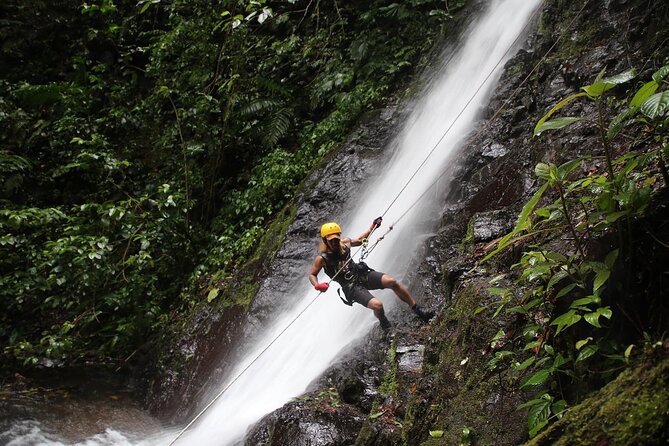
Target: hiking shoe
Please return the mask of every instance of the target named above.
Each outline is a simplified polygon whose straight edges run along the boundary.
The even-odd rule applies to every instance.
[[[380,325],[383,330],[386,331],[390,329],[392,325],[390,321],[388,320],[386,316],[383,316],[383,317],[379,319]]]
[[[422,322],[427,323],[434,317],[434,312],[428,310],[418,305],[415,305],[412,309],[413,311]]]

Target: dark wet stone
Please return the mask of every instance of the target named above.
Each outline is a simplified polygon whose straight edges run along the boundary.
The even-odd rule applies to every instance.
[[[504,235],[513,228],[514,222],[516,215],[506,210],[493,210],[495,211],[483,212],[475,214],[473,218],[473,242],[479,242],[488,241]]]
[[[424,345],[413,345],[409,346],[397,346],[396,353],[398,357],[398,368],[400,372],[407,373],[420,373],[422,370],[425,349]]]
[[[508,149],[507,149],[502,145],[498,143],[493,143],[483,149],[482,154],[484,157],[497,158],[502,156],[508,153]]]
[[[353,407],[319,395],[311,395],[300,401],[291,402],[265,417],[250,430],[244,442],[244,446],[351,446],[354,442],[365,416]]]

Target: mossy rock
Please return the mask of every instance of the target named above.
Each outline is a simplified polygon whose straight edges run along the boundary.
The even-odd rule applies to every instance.
[[[637,446],[666,445],[669,441],[669,357],[665,348],[661,360],[648,361],[633,369],[627,370],[597,393],[566,413],[565,416],[527,444],[527,446],[610,445],[633,445]]]

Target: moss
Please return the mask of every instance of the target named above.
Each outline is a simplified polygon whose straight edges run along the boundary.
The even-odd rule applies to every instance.
[[[209,290],[221,288],[223,298],[216,301],[220,308],[227,308],[235,306],[242,306],[247,307],[253,300],[259,288],[258,276],[274,256],[282,244],[289,226],[294,220],[296,213],[296,206],[292,204],[283,208],[267,229],[250,259],[239,268],[236,277],[222,277],[222,270],[213,275]]]
[[[379,391],[384,395],[392,397],[396,396],[398,392],[398,364],[396,358],[396,342],[394,339],[388,351],[387,356],[388,369],[387,369],[382,383],[379,388]]]
[[[364,422],[362,427],[358,434],[356,439],[355,446],[364,446],[373,445],[377,434],[368,420]]]
[[[463,240],[460,245],[460,252],[464,253],[471,250],[473,246],[474,242],[474,227],[477,216],[475,213],[469,220],[467,226],[467,231]]]
[[[525,438],[525,421],[522,414],[513,410],[521,402],[517,394],[503,390],[499,375],[490,373],[487,367],[489,355],[479,353],[486,350],[493,335],[498,328],[496,324],[482,314],[474,316],[474,311],[480,304],[482,290],[486,288],[487,283],[471,281],[453,296],[454,306],[446,313],[434,336],[434,348],[438,349],[435,362],[426,373],[433,377],[427,389],[419,389],[407,406],[404,423],[407,431],[403,436],[404,444],[409,445],[419,444],[428,446],[468,444],[484,445],[503,444],[517,444]],[[442,431],[440,438],[430,436],[429,431]],[[465,429],[470,435],[463,439]]]
[[[529,446],[555,445],[556,446],[601,444],[614,445],[634,445],[638,446],[667,444],[669,436],[669,360],[666,356],[656,364],[644,363],[634,369],[626,371],[596,394],[573,408],[560,420],[527,444]]]
[[[293,221],[295,217],[297,209],[295,204],[290,204],[282,209],[282,210],[276,217],[263,235],[253,255],[250,259],[241,269],[241,271],[250,271],[255,272],[258,266],[267,263],[276,253],[284,240],[286,232],[289,226]]]

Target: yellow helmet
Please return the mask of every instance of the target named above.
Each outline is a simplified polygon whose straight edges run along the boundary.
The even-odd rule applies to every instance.
[[[322,225],[320,232],[322,238],[330,239],[340,237],[342,232],[340,226],[336,223],[330,222]]]

